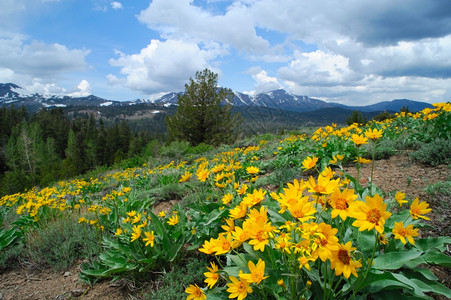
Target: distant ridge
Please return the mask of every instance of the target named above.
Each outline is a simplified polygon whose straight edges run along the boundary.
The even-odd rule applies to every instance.
[[[370,105],[362,106],[349,106],[337,103],[332,103],[312,98],[305,96],[293,95],[282,89],[278,89],[273,91],[251,95],[235,92],[230,104],[237,107],[243,107],[247,106],[271,108],[283,111],[300,112],[311,112],[328,108],[332,109],[337,108],[341,108],[347,110],[358,110],[364,112],[386,111],[397,112],[403,107],[408,107],[410,112],[416,112],[432,106],[431,104],[407,99],[397,99],[390,101],[385,101]],[[29,111],[36,111],[42,108],[49,107],[90,106],[125,106],[146,103],[155,103],[165,105],[176,105],[178,100],[179,93],[173,92],[166,94],[159,98],[153,101],[140,99],[129,101],[124,101],[108,100],[92,95],[81,97],[59,96],[54,95],[48,96],[37,94],[24,95],[20,93],[21,87],[13,83],[0,83],[0,107],[12,105],[19,106],[24,105]]]

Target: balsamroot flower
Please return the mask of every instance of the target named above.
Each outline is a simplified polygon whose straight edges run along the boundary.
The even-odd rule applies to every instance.
[[[356,201],[352,208],[350,213],[350,217],[357,219],[351,224],[354,226],[359,227],[359,231],[376,229],[381,235],[384,231],[384,225],[386,220],[391,216],[390,212],[386,211],[387,205],[383,203],[383,199],[377,194],[373,197],[367,196],[366,195],[365,202],[361,201]]]
[[[182,175],[180,181],[179,179],[179,183],[185,182],[186,181],[190,179],[192,175],[193,174],[187,171],[184,171],[186,172]]]
[[[409,225],[405,228],[403,222],[395,222],[394,225],[393,232],[395,239],[400,239],[403,244],[406,244],[406,239],[413,245],[415,244],[413,237],[418,236],[418,229],[413,229],[413,225]]]
[[[364,144],[368,143],[368,138],[367,138],[362,135],[354,134],[352,134],[351,139],[355,144],[356,146],[360,146]]]
[[[369,129],[364,132],[364,135],[368,138],[372,140],[374,140],[378,139],[382,137],[383,131],[375,128],[376,129]]]
[[[251,273],[249,274],[242,274],[242,273],[239,275],[240,279],[244,279],[248,281],[250,283],[254,283],[258,284],[264,279],[268,278],[270,276],[264,276],[265,263],[263,260],[259,259],[256,265],[251,261],[248,262],[248,266]]]
[[[205,272],[204,275],[206,278],[204,281],[210,289],[215,285],[219,278],[219,274],[217,273],[218,269],[218,266],[213,262],[210,263],[211,267],[211,268],[207,266],[207,268],[209,271],[210,272]]]
[[[311,156],[313,157],[307,157],[302,163],[302,168],[306,170],[307,170],[311,169],[315,167],[318,160],[319,159],[315,156]]]
[[[167,223],[172,226],[176,226],[174,225],[178,224],[179,220],[179,218],[177,214],[173,214],[168,220]]]
[[[251,175],[257,174],[261,171],[260,170],[258,167],[253,166],[250,166],[246,168],[247,173]]]
[[[419,202],[419,200],[417,197],[412,203],[410,207],[410,214],[414,220],[415,219],[421,218],[426,220],[430,220],[431,219],[422,215],[429,213],[431,210],[432,209],[428,208],[429,204],[428,203],[423,201]]]
[[[204,294],[203,290],[201,290],[197,284],[193,285],[191,284],[190,286],[186,288],[185,292],[189,294],[186,299],[187,300],[203,300],[207,299],[206,295]]]
[[[405,200],[405,193],[403,193],[399,191],[395,194],[395,199],[401,207],[403,203],[407,203],[409,201]]]
[[[227,286],[229,287],[226,291],[230,293],[229,298],[236,298],[239,300],[245,299],[246,298],[248,293],[252,293],[253,291],[251,287],[249,285],[251,284],[247,280],[240,278],[240,280],[239,280],[233,276],[230,276],[231,283],[228,283]],[[241,277],[242,273],[242,271],[241,270],[239,276]]]
[[[313,194],[320,195],[325,195],[332,194],[338,187],[339,181],[340,179],[331,180],[330,178],[325,177],[321,175],[319,175],[316,183],[314,178],[311,176],[306,184],[308,191],[309,192]]]
[[[346,189],[342,191],[336,189],[332,194],[330,200],[331,207],[333,208],[331,215],[332,218],[337,218],[335,217],[340,216],[342,220],[346,220],[347,216],[349,215],[350,209],[353,204],[355,199],[358,197],[353,189]]]
[[[353,260],[351,256],[351,252],[357,249],[353,247],[350,241],[345,244],[338,244],[338,250],[332,252],[331,268],[335,270],[335,275],[337,276],[341,274],[347,278],[350,278],[351,273],[356,277],[358,277],[356,269],[362,267],[362,264],[358,261]]]
[[[151,245],[149,246],[153,247],[154,245],[154,239],[155,241],[154,231],[150,231],[152,232],[144,232],[144,233],[146,237],[144,238],[143,239],[144,242],[146,242],[145,246]]]

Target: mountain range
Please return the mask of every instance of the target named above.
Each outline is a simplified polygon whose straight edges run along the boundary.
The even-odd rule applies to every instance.
[[[324,109],[356,110],[364,112],[375,112],[386,111],[397,112],[403,107],[408,107],[411,112],[416,112],[428,107],[433,107],[428,103],[405,99],[397,99],[390,101],[385,101],[370,105],[362,106],[349,106],[337,103],[328,102],[306,96],[293,95],[281,89],[273,91],[251,95],[235,92],[233,97],[229,103],[236,107],[262,107],[284,111],[299,112],[311,112]],[[172,105],[176,105],[179,93],[173,92],[166,94],[154,101],[141,99],[129,101],[118,101],[105,99],[92,95],[84,97],[79,97],[33,94],[25,95],[21,93],[22,89],[18,85],[11,83],[0,83],[0,107],[7,106],[13,104],[17,107],[24,105],[30,111],[37,111],[42,108],[51,107],[86,106],[92,107],[113,106],[125,106],[150,103],[167,106]]]

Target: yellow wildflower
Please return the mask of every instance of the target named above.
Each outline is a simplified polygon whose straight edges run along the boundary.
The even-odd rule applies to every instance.
[[[406,244],[406,238],[412,245],[415,243],[413,237],[418,236],[418,229],[414,229],[412,224],[405,227],[404,226],[403,222],[395,222],[394,225],[393,232],[395,239],[400,239],[403,244]]]
[[[219,274],[217,273],[218,269],[218,266],[213,262],[210,263],[211,267],[211,268],[207,266],[207,268],[209,271],[210,272],[205,272],[204,275],[206,278],[204,281],[210,289],[215,285],[219,278]]]
[[[311,169],[315,167],[318,160],[318,157],[314,156],[310,157],[307,157],[302,163],[302,168],[306,170],[307,170]]]
[[[191,284],[190,286],[186,288],[185,292],[189,294],[186,299],[187,300],[203,300],[207,299],[206,295],[204,294],[203,290],[201,290],[197,284],[193,285]]]
[[[252,293],[253,291],[251,287],[250,288],[250,283],[246,280],[241,279],[239,280],[233,276],[230,276],[231,283],[227,283],[228,289],[226,291],[230,293],[229,298],[238,298],[238,300],[241,300],[246,298],[248,293]],[[240,274],[242,274],[242,271],[240,271]]]
[[[423,201],[421,203],[417,197],[412,203],[410,207],[410,214],[414,220],[415,219],[421,218],[427,220],[431,220],[427,217],[423,216],[423,215],[428,213],[432,210],[429,208],[428,209],[429,204]]]
[[[264,276],[265,263],[263,260],[259,259],[256,265],[251,261],[248,262],[248,266],[251,273],[249,274],[241,274],[239,275],[240,279],[244,279],[248,281],[250,283],[254,283],[258,284],[263,280],[269,277],[270,276]]]

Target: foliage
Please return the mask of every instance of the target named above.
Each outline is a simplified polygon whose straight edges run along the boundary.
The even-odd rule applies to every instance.
[[[30,116],[24,108],[18,109],[12,107],[8,109],[4,108],[0,110],[1,119],[0,128],[0,195],[11,194],[30,188],[36,185],[45,186],[63,178],[69,178],[86,172],[102,166],[111,166],[126,159],[131,159],[127,163],[129,167],[143,162],[149,156],[155,153],[155,144],[150,143],[151,137],[144,132],[132,133],[128,124],[123,120],[106,127],[102,119],[96,120],[93,114],[85,117],[80,117],[69,120],[61,108],[57,108],[48,110],[44,109]]]
[[[208,262],[205,256],[199,257],[193,256],[184,261],[174,265],[168,270],[165,268],[164,272],[155,280],[156,289],[147,294],[144,295],[144,299],[166,300],[167,299],[186,299],[186,294],[184,293],[185,287],[194,282],[201,284],[204,278],[203,273],[204,273],[203,268]]]
[[[421,145],[421,148],[416,151],[411,153],[410,156],[414,159],[423,163],[435,166],[442,164],[451,164],[451,139],[436,139],[429,143],[425,143]]]
[[[174,139],[178,139],[185,140],[195,146],[201,143],[216,145],[232,141],[236,132],[238,121],[237,116],[232,115],[230,101],[233,96],[232,90],[217,87],[218,75],[206,69],[201,72],[196,72],[195,79],[190,78],[190,83],[185,85],[185,93],[178,96],[178,105],[176,113],[172,116],[167,118],[166,121],[170,136]],[[223,106],[222,102],[226,102]]]
[[[367,123],[367,118],[363,116],[361,112],[356,110],[354,110],[351,115],[346,119],[346,123],[349,125],[351,125],[355,123],[357,124],[364,125]]]
[[[94,253],[89,253],[96,250],[98,245],[95,230],[90,227],[86,227],[77,223],[76,219],[72,217],[65,217],[48,223],[45,227],[37,228],[29,231],[26,235],[26,246],[22,255],[24,260],[28,260],[34,266],[40,268],[50,268],[56,271],[60,271],[65,270],[78,260]]]
[[[438,182],[427,186],[426,191],[428,194],[433,195],[440,194],[438,195],[449,196],[447,197],[451,196],[451,181],[446,181],[442,182]]]

